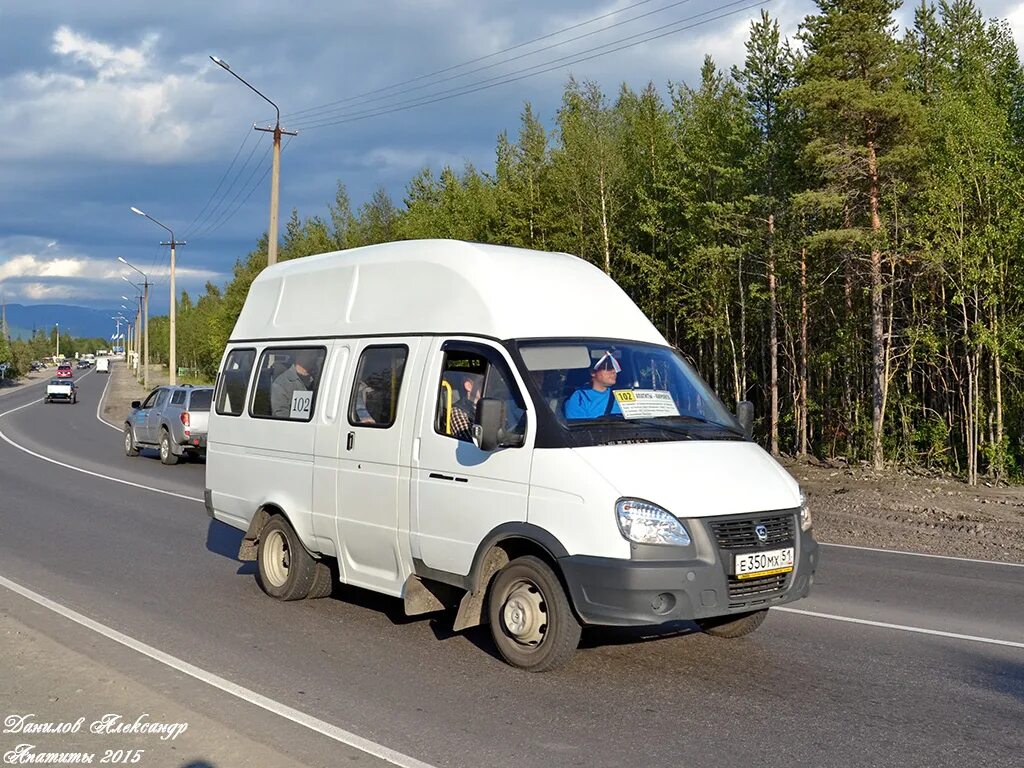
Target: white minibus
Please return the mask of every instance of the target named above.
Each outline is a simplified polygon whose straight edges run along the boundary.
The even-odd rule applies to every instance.
[[[608,275],[574,255],[444,240],[391,243],[297,259],[268,267],[253,282],[223,356],[210,417],[205,499],[211,517],[244,531],[238,558],[257,561],[257,581],[268,595],[284,600],[327,596],[336,581],[400,598],[410,616],[457,606],[455,630],[488,623],[497,650],[511,665],[534,672],[550,669],[570,659],[584,625],[654,625],[685,620],[718,637],[741,637],[760,626],[769,609],[808,595],[819,555],[809,510],[794,479],[750,437],[751,408],[742,402],[735,417]]]

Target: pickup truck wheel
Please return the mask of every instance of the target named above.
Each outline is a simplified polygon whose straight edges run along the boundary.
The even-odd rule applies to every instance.
[[[160,459],[163,464],[168,465],[177,465],[179,457],[173,453],[169,433],[165,428],[161,433],[159,447]]]
[[[768,613],[768,609],[740,615],[733,615],[703,619],[698,619],[696,623],[706,633],[716,637],[730,639],[738,638],[749,634],[758,628],[764,621]]]
[[[124,430],[124,447],[125,455],[129,457],[134,457],[138,455],[138,448],[134,438],[132,429],[130,425],[125,425]]]
[[[262,589],[270,596],[287,601],[304,599],[310,592],[314,582],[316,561],[309,555],[286,519],[279,515],[271,518],[261,530],[257,551],[258,581]]]
[[[488,615],[492,637],[501,656],[511,665],[530,672],[543,672],[567,663],[578,646],[581,634],[581,626],[574,614],[558,577],[543,560],[532,556],[524,556],[514,560],[502,569],[493,580],[488,597]]]

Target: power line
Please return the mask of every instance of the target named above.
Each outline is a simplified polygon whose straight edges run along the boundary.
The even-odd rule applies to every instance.
[[[770,1],[750,3],[725,12],[720,11],[746,2],[746,0],[737,0],[717,8],[663,25],[598,46],[532,66],[433,94],[393,105],[355,113],[334,119],[329,118],[313,119],[309,123],[299,126],[304,130],[312,130],[376,117],[443,101],[532,77],[630,48],[664,37],[701,26],[744,11],[759,7]],[[698,21],[694,20],[712,13],[717,15]]]
[[[182,239],[187,239],[188,235],[192,232],[192,228],[207,209],[222,186],[224,181],[227,177],[233,167],[253,131],[247,129],[240,144],[229,165],[218,182],[216,187],[204,205],[185,229],[185,234]]]
[[[234,208],[227,212],[215,223],[196,236],[205,236],[211,234],[216,231],[237,214],[240,209],[244,206],[253,193],[261,184],[271,170],[270,165],[265,168],[264,173],[250,187],[249,184],[259,166],[258,163],[254,168],[250,176],[239,190],[229,207],[234,204],[237,199],[248,185],[248,192]],[[265,161],[270,152],[270,148],[267,149],[260,161]],[[290,136],[282,148],[282,153],[291,141],[293,137]]]
[[[216,217],[222,216],[224,213],[218,213],[243,174],[249,167],[254,155],[264,139],[266,134],[261,133],[245,160],[216,204],[193,229],[193,236],[203,236],[209,229],[211,221]],[[244,188],[260,165],[257,161],[242,187]],[[225,213],[238,196],[241,190],[239,191],[225,209]],[[264,156],[268,153],[268,149]]]
[[[530,40],[495,52],[396,83],[332,102],[284,114],[281,118],[291,118],[350,102],[437,76],[510,52],[591,24],[647,4],[653,0],[642,0],[624,7]],[[673,3],[672,5],[661,8],[644,15],[651,15],[681,3]],[[633,19],[627,20],[598,31],[599,32],[642,17],[638,16]],[[555,45],[562,45],[569,40]],[[459,77],[469,73],[453,76]],[[547,49],[540,49],[537,53]]]

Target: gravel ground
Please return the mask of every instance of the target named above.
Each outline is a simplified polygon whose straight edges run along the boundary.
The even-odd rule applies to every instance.
[[[800,484],[808,498],[814,519],[815,535],[820,541],[950,556],[1024,563],[1024,487],[1001,485],[986,482],[974,487],[948,476],[930,476],[922,472],[891,469],[880,471],[848,466],[839,461],[818,461],[800,462],[784,458],[782,463]]]

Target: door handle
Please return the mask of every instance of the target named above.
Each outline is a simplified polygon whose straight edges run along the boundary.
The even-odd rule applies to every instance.
[[[346,446],[346,450],[352,451],[354,444],[354,432],[350,431],[347,435]]]

